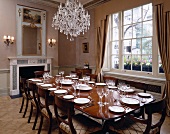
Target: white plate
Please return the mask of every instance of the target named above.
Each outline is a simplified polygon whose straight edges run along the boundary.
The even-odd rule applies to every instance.
[[[103,83],[96,83],[96,86],[105,86],[107,84]]]
[[[72,95],[66,95],[62,97],[65,99],[71,99],[75,97]]]
[[[86,87],[77,87],[77,89],[86,91],[87,90],[92,90],[92,87],[88,87],[90,86]]]
[[[58,90],[54,91],[54,93],[60,94],[67,93],[67,90]]]
[[[117,87],[115,86],[108,86],[109,89],[117,89]]]
[[[71,78],[71,76],[65,76],[65,78]]]
[[[109,110],[113,112],[120,113],[124,112],[125,110],[123,107],[119,106],[109,106]]]
[[[79,79],[79,81],[84,81],[84,79]]]
[[[43,85],[45,83],[36,83],[36,85]]]
[[[74,83],[75,82],[70,81],[68,82],[61,82],[61,84],[70,85]]]
[[[90,99],[86,98],[76,98],[78,99],[74,99],[74,102],[78,104],[85,104],[90,102]]]
[[[72,78],[72,80],[78,80],[78,78]]]
[[[42,84],[44,85],[40,85],[43,87],[52,87],[52,84]]]
[[[42,82],[42,80],[40,79],[32,79],[33,82]]]
[[[128,89],[123,90],[125,89],[121,89],[121,91],[131,93],[135,92],[133,91],[135,90],[130,88]]]
[[[151,94],[147,93],[138,93],[139,96],[144,97],[151,97]]]
[[[50,88],[47,90],[54,91],[58,89],[55,88]]]
[[[31,81],[35,79],[33,78],[29,79],[27,79]]]
[[[94,84],[96,82],[92,81],[87,82],[90,84]]]
[[[132,98],[125,98],[127,97],[121,99],[121,100],[124,104],[135,105],[140,103],[139,100]]]

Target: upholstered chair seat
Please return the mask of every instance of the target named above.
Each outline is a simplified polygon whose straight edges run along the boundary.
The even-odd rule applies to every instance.
[[[73,125],[75,129],[77,134],[87,134],[99,131],[101,130],[101,124],[100,124],[97,122],[91,119],[84,115],[80,114],[77,114],[73,116],[72,119]],[[69,125],[68,125],[63,122],[61,122],[59,127],[67,133],[69,134],[73,134],[72,133],[70,129]]]

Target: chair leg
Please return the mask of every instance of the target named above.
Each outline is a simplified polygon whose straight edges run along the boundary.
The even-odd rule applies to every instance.
[[[24,119],[28,108],[28,104],[29,100],[27,99],[26,101],[26,105],[25,110],[23,116]]]
[[[33,109],[33,105],[31,103],[31,107],[30,114],[28,120],[28,122],[29,124],[32,116]]]
[[[49,125],[48,134],[51,134],[52,124],[52,119],[49,119]]]
[[[24,100],[24,96],[22,99],[22,102],[21,107],[19,113],[21,113],[23,108],[25,98]]]
[[[38,108],[37,107],[36,114],[36,115],[34,123],[32,130],[36,130],[35,129],[37,123],[39,112]]]
[[[38,133],[38,134],[42,133],[41,132],[43,122],[43,118],[44,118],[42,114],[41,117],[39,128]]]

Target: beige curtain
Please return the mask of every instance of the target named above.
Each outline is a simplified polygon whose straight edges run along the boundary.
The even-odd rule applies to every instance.
[[[96,47],[97,51],[96,55],[97,53],[96,58],[96,69],[95,74],[99,75],[98,76],[98,81],[101,81],[101,71],[103,64],[104,60],[104,56],[105,52],[106,41],[108,26],[108,16],[106,16],[106,19],[102,20],[101,19],[101,23],[100,25],[97,29],[97,40]]]
[[[167,97],[167,115],[170,116],[170,12],[166,12],[164,17],[163,6],[163,4],[160,4],[155,6],[156,16],[156,26],[157,32],[158,44],[160,53],[161,61],[162,59],[162,64],[166,78],[166,81],[164,90],[163,95],[166,93]]]

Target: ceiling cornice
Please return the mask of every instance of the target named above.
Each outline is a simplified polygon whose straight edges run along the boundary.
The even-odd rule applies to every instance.
[[[58,7],[60,3],[56,1],[50,0],[26,0],[29,2],[38,4],[51,7],[57,8]]]

